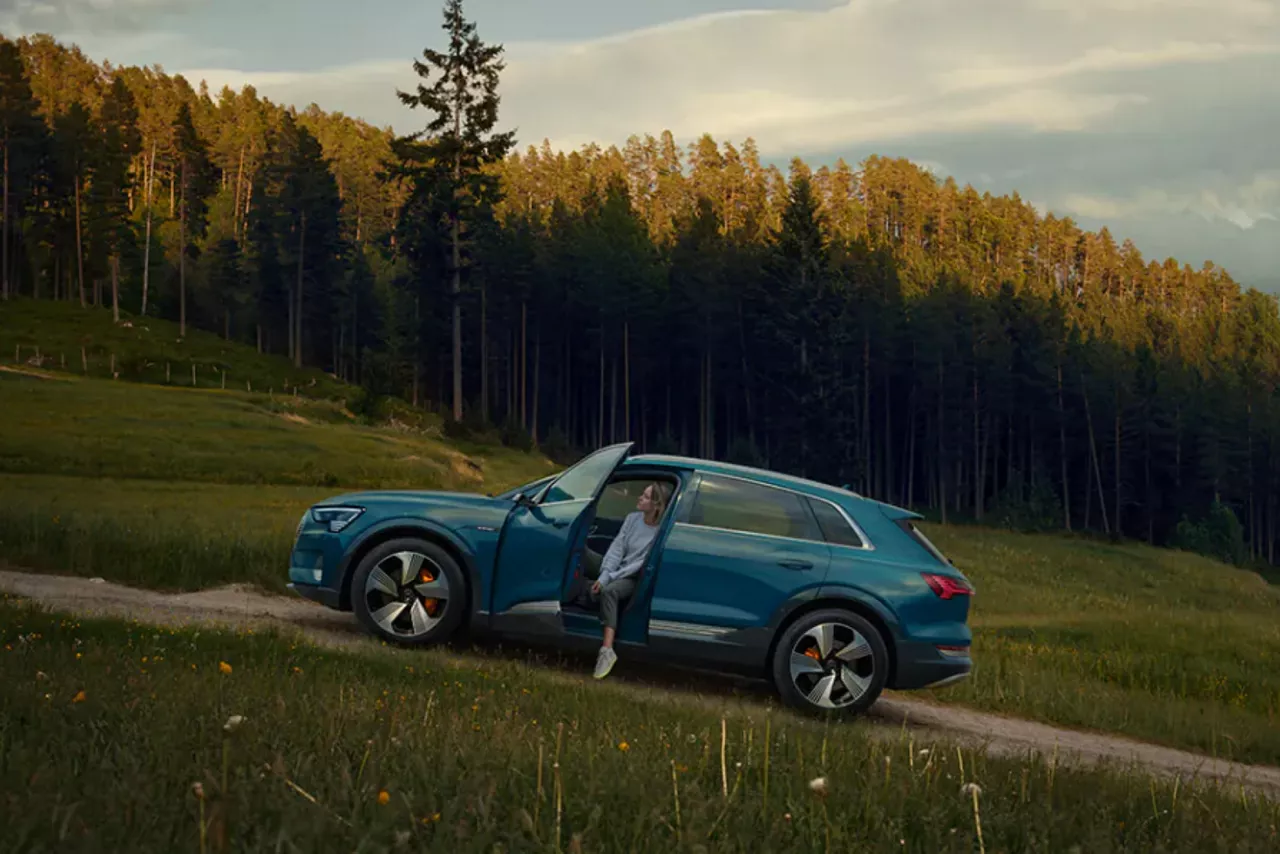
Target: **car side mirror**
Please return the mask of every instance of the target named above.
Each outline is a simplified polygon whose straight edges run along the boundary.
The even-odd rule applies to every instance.
[[[532,507],[534,504],[532,500],[524,493],[520,492],[513,497],[513,501],[519,506],[524,507]]]

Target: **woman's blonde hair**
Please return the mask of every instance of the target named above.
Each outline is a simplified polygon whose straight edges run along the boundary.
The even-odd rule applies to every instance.
[[[652,489],[657,507],[657,516],[661,518],[668,506],[671,490],[670,485],[664,482],[656,481],[652,481],[646,487],[646,489]]]

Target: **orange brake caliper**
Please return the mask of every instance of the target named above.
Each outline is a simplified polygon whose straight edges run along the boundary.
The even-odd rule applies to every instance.
[[[424,607],[430,616],[434,617],[439,605],[439,600],[434,598],[424,598],[423,603]],[[434,577],[426,567],[420,570],[419,577],[421,583],[428,583],[434,581]]]

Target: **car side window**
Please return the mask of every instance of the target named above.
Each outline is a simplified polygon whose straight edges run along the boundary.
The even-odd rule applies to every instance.
[[[810,498],[809,503],[816,517],[824,539],[830,543],[840,545],[862,548],[866,545],[853,528],[836,507],[825,501]]]
[[[596,518],[620,522],[628,514],[636,509],[636,504],[640,494],[647,485],[648,481],[629,480],[611,483],[606,486],[601,495],[597,507]]]
[[[599,452],[581,461],[564,473],[562,477],[551,486],[539,503],[547,503],[587,499],[592,497],[597,486],[614,466],[618,459],[614,453]]]
[[[694,525],[788,538],[819,540],[820,536],[804,503],[802,497],[792,492],[730,478],[724,478],[708,475],[702,478],[689,522]]]

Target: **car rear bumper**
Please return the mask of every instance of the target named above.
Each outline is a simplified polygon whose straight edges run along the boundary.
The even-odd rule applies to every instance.
[[[340,609],[340,600],[339,591],[315,585],[295,582],[291,582],[286,585],[290,590],[305,598],[319,603],[334,609]]]
[[[907,690],[944,687],[963,680],[969,676],[972,670],[972,660],[967,651],[961,654],[954,652],[943,652],[934,644],[922,642],[910,642],[899,644],[897,665],[891,689]]]

